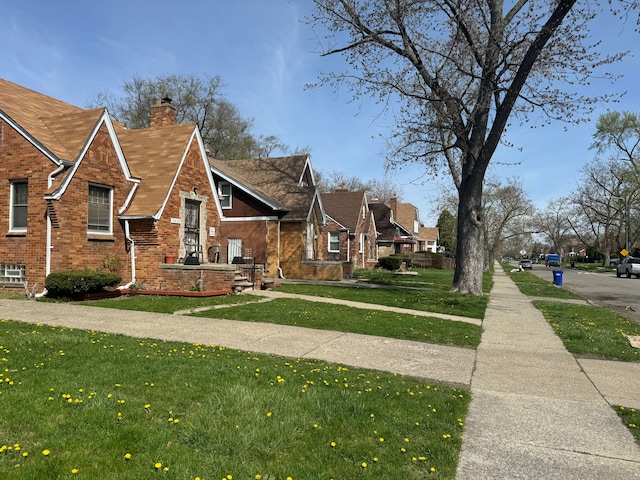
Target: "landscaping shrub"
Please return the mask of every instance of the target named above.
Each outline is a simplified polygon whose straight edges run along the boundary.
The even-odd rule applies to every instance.
[[[392,254],[391,257],[400,259],[400,263],[405,262],[407,268],[410,268],[412,263],[410,256],[405,254]]]
[[[121,277],[114,273],[88,269],[54,272],[48,275],[45,281],[45,287],[48,291],[47,296],[56,297],[70,297],[78,294],[99,292],[103,291],[105,287],[113,287],[121,282]]]
[[[402,263],[402,259],[398,257],[391,256],[389,257],[382,257],[378,260],[380,267],[386,270],[394,271],[399,269]]]

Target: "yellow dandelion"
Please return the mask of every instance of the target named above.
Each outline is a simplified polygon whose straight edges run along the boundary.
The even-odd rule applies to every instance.
[[[126,453],[124,456],[124,457],[126,460],[130,460],[132,456],[130,453]]]
[[[42,454],[45,456],[49,456],[50,454],[50,450],[46,449],[42,451]]]

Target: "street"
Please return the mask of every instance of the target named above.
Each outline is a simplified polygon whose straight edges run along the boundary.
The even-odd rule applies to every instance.
[[[563,272],[563,284],[560,288],[564,288],[584,297],[592,303],[609,308],[622,315],[640,324],[640,280],[635,278],[616,277],[615,271],[600,273],[585,272],[578,269],[566,268],[560,268]],[[532,271],[536,275],[548,281],[553,281],[553,268],[535,264]]]

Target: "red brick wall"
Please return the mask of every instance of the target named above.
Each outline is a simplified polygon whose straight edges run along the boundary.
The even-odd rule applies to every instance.
[[[160,271],[159,266],[164,260],[166,255],[172,255],[178,258],[183,258],[185,253],[181,229],[184,220],[183,215],[184,197],[201,201],[201,207],[206,213],[206,221],[200,223],[202,246],[204,261],[207,262],[207,251],[209,247],[220,243],[220,220],[211,188],[203,161],[195,138],[190,147],[173,189],[170,194],[166,205],[159,220],[153,226],[148,222],[131,222],[134,240],[145,239],[136,248],[136,280],[145,284],[147,288],[158,289],[161,281],[167,281],[164,273]],[[153,244],[148,241],[150,229],[158,236]],[[211,228],[215,229],[215,236],[209,236]],[[172,219],[180,219],[181,223],[172,223]]]
[[[124,235],[121,227],[117,220],[118,210],[132,186],[126,182],[107,129],[103,126],[90,146],[67,190],[59,201],[52,202],[57,222],[52,231],[51,271],[55,271],[86,267],[97,268],[110,259],[119,258],[121,265],[119,273],[126,279],[130,274],[129,260],[125,250]],[[36,283],[38,292],[43,289],[46,272],[46,260],[47,204],[44,199],[48,176],[57,166],[8,125],[0,122],[0,199],[5,214],[0,216],[0,263],[17,263],[26,265],[26,279],[31,288]],[[95,237],[87,234],[88,186],[90,182],[114,188],[113,235]],[[9,235],[10,180],[27,178],[29,192],[27,230],[26,234]]]

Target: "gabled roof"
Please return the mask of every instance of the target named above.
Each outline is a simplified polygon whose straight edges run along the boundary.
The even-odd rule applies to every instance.
[[[78,155],[96,123],[102,114],[104,109],[85,110],[26,88],[0,78],[0,114],[4,117],[37,147],[42,149],[54,162],[59,163],[63,160],[70,161],[76,160]]]
[[[362,206],[366,204],[366,199],[365,190],[353,192],[345,190],[337,190],[333,192],[321,194],[322,202],[325,212],[329,216],[342,226],[352,231],[356,229],[361,212]]]
[[[197,128],[195,124],[191,123],[152,128],[125,130],[118,132],[118,138],[131,172],[134,176],[142,179],[131,204],[123,215],[127,217],[144,216],[157,216],[162,209],[174,183]]]
[[[374,216],[376,229],[378,233],[378,241],[393,241],[397,233],[402,236],[410,237],[413,234],[404,227],[396,222],[395,222],[391,208],[384,204],[380,203],[370,203],[369,208]]]
[[[275,210],[288,211],[282,219],[304,221],[308,219],[317,197],[315,182],[308,155],[298,155],[294,156],[244,160],[228,160],[208,159],[214,173],[236,180],[238,184],[243,186],[246,191]]]
[[[421,225],[419,230],[419,234],[418,236],[420,240],[431,240],[438,241],[439,237],[439,229],[436,227],[425,227]]]

